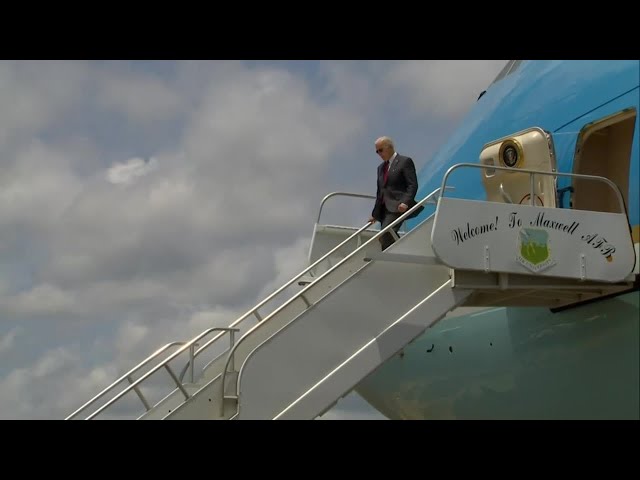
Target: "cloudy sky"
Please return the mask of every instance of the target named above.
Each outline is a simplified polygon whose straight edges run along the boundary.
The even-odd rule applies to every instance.
[[[380,135],[392,135],[400,152],[412,156],[420,170],[506,62],[492,61],[331,61],[225,62],[219,61],[97,62],[0,61],[0,419],[62,419],[160,346],[172,340],[185,340],[211,326],[226,326],[304,267],[311,231],[322,197],[335,190],[374,194],[377,159],[372,142]],[[370,215],[370,202],[355,200],[326,211],[326,222],[362,225]],[[355,395],[349,395],[322,418],[327,419],[384,418]]]

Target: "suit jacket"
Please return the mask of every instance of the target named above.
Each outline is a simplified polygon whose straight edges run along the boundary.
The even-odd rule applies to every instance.
[[[384,218],[385,214],[385,208],[391,212],[398,212],[398,207],[400,203],[404,203],[410,208],[416,204],[415,198],[418,188],[418,184],[415,166],[413,160],[409,157],[398,154],[391,165],[386,184],[384,181],[384,166],[385,162],[381,162],[378,166],[377,171],[377,186],[376,199],[372,214],[375,219],[381,222]],[[412,218],[418,215],[425,208],[421,207],[408,218]]]

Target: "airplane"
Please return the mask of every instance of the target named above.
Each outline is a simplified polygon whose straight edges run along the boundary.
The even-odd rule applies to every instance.
[[[639,419],[639,312],[638,271],[636,259],[634,287],[611,296],[606,295],[588,302],[576,302],[559,309],[540,307],[510,307],[461,310],[438,323],[396,357],[386,363],[360,384],[355,391],[389,419]],[[481,96],[450,138],[419,173],[420,188],[417,199],[435,188],[452,164],[476,160],[488,143],[536,125],[552,134],[558,171],[607,176],[619,186],[625,199],[637,259],[639,236],[639,124],[638,119],[640,61],[534,61],[510,60]],[[606,211],[607,192],[572,183],[570,179],[558,177],[558,203],[561,207]],[[465,198],[484,199],[483,183],[472,180],[457,187],[465,192]],[[418,224],[420,217],[407,223]]]
[[[304,270],[227,327],[209,329],[188,341],[167,343],[66,417],[95,419],[127,396],[144,408],[138,419],[318,419],[352,391],[389,419],[639,419],[639,292],[638,288],[639,200],[639,61],[510,60],[480,96],[448,140],[419,171],[418,204],[400,217],[404,224],[392,246],[382,252],[377,240],[384,231],[367,224],[360,227],[321,224],[322,205],[343,197],[371,198],[366,194],[332,192],[322,200],[309,251],[309,264]],[[157,373],[170,375],[169,392],[155,403],[141,389]],[[287,300],[265,314],[265,304],[296,285],[299,289]],[[414,218],[407,218],[421,206],[426,208]],[[378,288],[383,280],[389,291]]]

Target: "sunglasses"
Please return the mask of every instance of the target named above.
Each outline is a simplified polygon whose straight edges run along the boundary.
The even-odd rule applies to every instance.
[[[384,149],[384,147],[380,148],[379,148],[375,150],[377,154],[381,153]]]

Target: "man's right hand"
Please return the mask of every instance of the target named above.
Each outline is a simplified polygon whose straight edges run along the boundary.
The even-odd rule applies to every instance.
[[[375,223],[377,220],[372,216],[371,216],[368,221],[370,223],[376,224]]]

